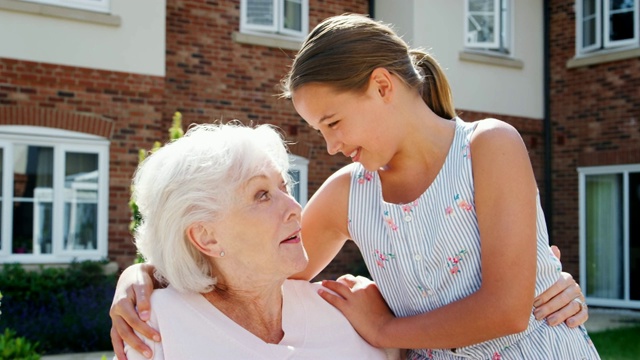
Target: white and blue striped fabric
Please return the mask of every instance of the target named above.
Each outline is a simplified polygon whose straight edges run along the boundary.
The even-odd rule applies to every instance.
[[[393,204],[384,201],[378,172],[368,172],[359,163],[352,166],[349,206],[349,229],[351,237],[359,247],[372,277],[377,283],[384,298],[397,317],[406,317],[430,311],[465,297],[478,290],[481,284],[481,261],[479,232],[474,203],[474,186],[469,140],[478,123],[467,123],[456,117],[456,129],[452,145],[441,170],[431,185],[417,200],[407,204]],[[563,324],[552,328],[544,321],[537,321],[532,312],[528,329],[524,332],[457,349],[418,349],[409,351],[408,359],[600,359],[583,327],[571,329]],[[536,296],[550,286],[558,279],[562,266],[550,251],[545,221],[538,197],[537,230],[537,269]]]

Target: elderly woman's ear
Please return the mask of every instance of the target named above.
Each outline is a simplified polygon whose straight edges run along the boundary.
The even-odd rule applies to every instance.
[[[224,252],[221,246],[216,239],[214,234],[213,227],[207,224],[195,223],[187,227],[186,234],[191,243],[201,252],[206,255],[212,257],[219,257],[224,256]]]

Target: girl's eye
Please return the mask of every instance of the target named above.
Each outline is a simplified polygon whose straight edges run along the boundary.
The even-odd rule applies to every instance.
[[[334,128],[339,122],[340,121],[335,121],[333,122],[328,124],[329,129],[330,128]]]

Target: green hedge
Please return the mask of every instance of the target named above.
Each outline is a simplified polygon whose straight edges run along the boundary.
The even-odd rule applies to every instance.
[[[36,271],[26,271],[20,264],[5,264],[0,273],[0,290],[3,294],[0,332],[4,332],[7,328],[16,331],[17,335],[39,344],[38,350],[48,354],[110,350],[111,346],[109,334],[111,323],[108,313],[115,289],[116,274],[104,274],[104,262],[86,261],[73,263],[67,268],[41,268]]]

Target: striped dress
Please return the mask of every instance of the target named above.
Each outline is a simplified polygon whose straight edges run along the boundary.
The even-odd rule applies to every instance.
[[[349,205],[349,230],[352,238],[360,248],[367,267],[386,301],[397,317],[406,317],[430,311],[465,297],[477,291],[481,284],[481,261],[479,232],[474,202],[474,186],[469,142],[476,125],[456,118],[456,129],[452,144],[442,169],[428,189],[415,201],[405,204],[393,204],[384,201],[378,172],[367,172],[359,163],[352,166]],[[527,331],[456,349],[416,349],[409,352],[409,359],[600,359],[584,327],[572,329],[563,324],[551,328],[545,321],[536,321],[532,310]],[[537,263],[536,296],[556,282],[561,271],[561,264],[553,255],[549,248],[545,221],[538,197],[537,214]]]

